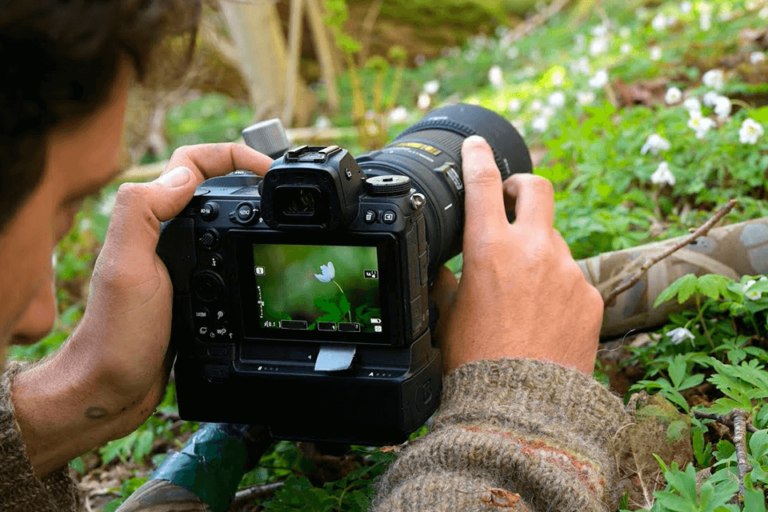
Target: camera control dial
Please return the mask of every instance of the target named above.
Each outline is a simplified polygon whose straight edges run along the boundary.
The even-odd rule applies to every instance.
[[[221,277],[216,273],[209,271],[202,271],[194,276],[192,284],[194,293],[197,298],[204,302],[213,302],[221,295],[224,289],[224,283]]]
[[[372,195],[379,196],[398,196],[406,194],[411,190],[411,180],[409,177],[400,175],[383,175],[381,176],[371,177],[366,180],[367,188],[368,192]]]

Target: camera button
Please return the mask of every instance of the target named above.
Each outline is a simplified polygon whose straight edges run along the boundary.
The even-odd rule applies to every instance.
[[[214,247],[218,244],[219,238],[218,232],[212,229],[208,229],[199,239],[200,244],[207,249],[210,249]]]
[[[202,219],[206,221],[211,221],[217,218],[219,213],[219,207],[217,203],[213,202],[207,202],[201,206],[199,212]]]
[[[205,378],[210,379],[224,379],[228,378],[229,374],[229,370],[228,366],[222,365],[206,365],[204,369],[204,374]]]
[[[209,268],[216,270],[222,268],[223,260],[221,256],[217,254],[212,254],[206,261]]]
[[[372,210],[368,210],[365,212],[364,219],[365,223],[370,224],[372,224],[376,222],[378,216],[376,211]]]
[[[208,309],[206,308],[197,308],[194,313],[194,318],[195,316],[196,321],[203,322],[204,322],[210,319],[210,313]]]
[[[226,356],[228,352],[228,348],[226,347],[210,347],[207,351],[208,355],[213,356]]]
[[[396,220],[397,217],[395,212],[391,210],[387,210],[389,211],[384,212],[382,216],[382,219],[384,223],[389,224],[393,224]]]
[[[196,275],[193,281],[193,289],[197,298],[204,302],[212,302],[219,296],[224,289],[224,285],[222,279],[216,274],[207,271]]]
[[[239,204],[236,209],[236,217],[239,222],[244,224],[253,221],[256,216],[257,210],[252,203],[245,202]]]

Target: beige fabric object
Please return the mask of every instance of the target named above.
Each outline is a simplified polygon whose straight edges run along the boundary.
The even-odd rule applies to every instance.
[[[743,275],[768,274],[768,217],[713,229],[705,236],[654,265],[637,284],[617,297],[616,302],[605,311],[601,337],[606,338],[620,337],[633,329],[649,329],[663,325],[670,313],[683,310],[691,304],[678,305],[676,301],[668,302],[654,309],[653,304],[658,295],[675,280],[690,272],[699,275],[715,273],[737,280]],[[643,263],[679,242],[683,237],[614,252],[606,253],[578,262],[587,280],[599,290],[604,298],[618,285],[630,279]]]
[[[26,454],[26,450],[15,418],[13,405],[11,399],[11,385],[16,375],[23,370],[23,363],[11,362],[0,378],[0,512],[74,512],[78,510],[77,497],[74,483],[69,476],[69,470],[66,466],[39,479],[35,475]]]
[[[380,479],[372,511],[489,511],[498,508],[520,511],[614,511],[619,497],[616,470],[622,439],[617,433],[631,422],[619,399],[587,375],[555,364],[532,360],[505,359],[498,361],[478,361],[464,365],[450,374],[445,380],[442,405],[430,433],[411,444]]]

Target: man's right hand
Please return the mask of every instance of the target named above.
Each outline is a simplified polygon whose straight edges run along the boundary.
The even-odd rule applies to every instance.
[[[528,174],[515,174],[503,183],[490,148],[483,138],[471,137],[465,140],[462,151],[465,192],[465,220],[462,279],[455,290],[455,278],[444,268],[433,291],[441,316],[437,333],[443,353],[444,369],[446,373],[465,363],[477,360],[492,360],[504,358],[530,358],[552,362],[588,373],[593,370],[603,312],[603,301],[598,291],[587,282],[561,235],[553,228],[554,198],[552,186],[546,179]],[[505,210],[505,193],[508,203],[514,203],[516,221],[509,225]]]

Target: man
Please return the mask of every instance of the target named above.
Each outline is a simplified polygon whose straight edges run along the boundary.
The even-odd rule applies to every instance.
[[[463,147],[466,211],[463,276],[459,286],[445,273],[434,287],[442,313],[440,330],[446,375],[443,405],[432,432],[405,452],[382,479],[374,507],[378,510],[480,510],[506,503],[514,510],[600,510],[615,502],[614,435],[627,421],[619,401],[591,379],[602,313],[601,296],[585,280],[561,236],[552,228],[554,207],[551,184],[536,176],[515,176],[503,184],[487,143],[471,136]],[[127,93],[132,77],[144,73],[150,51],[164,33],[192,30],[199,5],[183,0],[20,1],[0,0],[0,57],[7,72],[0,94],[3,112],[0,135],[0,286],[4,299],[0,315],[0,346],[39,339],[51,328],[55,313],[50,260],[55,244],[67,231],[82,200],[114,179]],[[74,489],[67,475],[67,460],[134,430],[151,414],[163,394],[172,357],[168,350],[172,291],[168,273],[155,253],[160,224],[179,213],[204,179],[242,168],[264,175],[271,159],[240,145],[220,144],[179,148],[160,178],[148,184],[126,184],[119,189],[106,242],[96,263],[85,317],[57,354],[34,366],[10,363],[0,379],[0,510],[75,511]],[[505,197],[515,208],[517,221],[509,226],[505,216]]]

